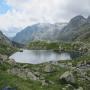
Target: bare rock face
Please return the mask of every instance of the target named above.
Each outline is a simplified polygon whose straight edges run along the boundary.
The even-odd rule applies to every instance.
[[[75,83],[75,79],[73,75],[70,71],[66,71],[63,75],[60,76],[60,80],[64,81],[66,83]]]
[[[86,18],[82,17],[84,16],[79,15],[71,19],[71,21],[69,23],[70,27],[74,27],[77,26],[78,27],[86,23]]]

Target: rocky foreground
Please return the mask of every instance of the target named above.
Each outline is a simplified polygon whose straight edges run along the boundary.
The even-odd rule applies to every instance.
[[[56,90],[54,89],[59,90],[90,90],[90,67],[89,56],[87,56],[88,58],[86,60],[84,59],[85,57],[81,57],[75,60],[69,61],[68,61],[50,62],[42,64],[35,65],[27,64],[23,64],[17,63],[13,60],[9,60],[7,56],[5,55],[0,55],[0,86],[0,90]]]
[[[10,60],[9,57],[10,55],[18,50],[17,48],[3,44],[0,45],[0,90],[90,90],[90,48],[90,44],[86,44],[86,43],[82,45],[83,44],[76,44],[62,43],[56,44],[58,43],[55,43],[51,44],[46,44],[46,47],[48,47],[50,49],[54,48],[57,50],[53,50],[58,53],[61,51],[73,51],[71,50],[82,52],[82,55],[75,59],[66,61],[50,62],[39,64],[34,65],[30,64],[23,64],[15,62],[15,60]],[[44,46],[39,48],[41,48],[45,47],[42,42],[36,42],[39,44],[34,44],[35,45],[37,45],[37,47],[41,45],[41,46]],[[33,46],[33,45],[33,43],[30,45]],[[60,51],[57,51],[58,50]]]

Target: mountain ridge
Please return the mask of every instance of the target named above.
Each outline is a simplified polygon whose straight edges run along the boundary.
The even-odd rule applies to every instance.
[[[77,40],[77,37],[78,39],[80,35],[86,33],[86,31],[90,31],[90,30],[88,30],[86,29],[90,27],[90,22],[89,24],[88,18],[83,18],[85,17],[78,15],[80,16],[77,16],[71,19],[69,23],[64,27],[60,33],[59,39],[65,41],[70,41]]]
[[[57,41],[64,41],[68,42],[69,40],[69,42],[79,40],[83,41],[81,40],[84,39],[86,37],[87,33],[89,34],[90,31],[90,16],[88,16],[88,18],[83,17],[82,15],[78,15],[78,16],[72,18],[67,24],[57,23],[53,24],[47,23],[41,23],[35,24],[31,26],[28,26],[21,31],[22,32],[17,33],[15,37],[14,36],[13,41],[24,44],[29,43],[32,41],[36,41],[38,40],[42,41],[42,40]],[[90,36],[88,34],[88,37]]]
[[[62,24],[56,23],[58,24],[43,23],[37,23],[39,24],[35,24],[31,26],[29,26],[24,29],[20,32],[16,34],[16,35],[13,39],[13,41],[20,43],[24,43],[23,44],[30,42],[34,40],[51,40],[52,38],[52,40],[57,38],[58,31],[59,33],[60,31],[64,26],[65,25],[67,24]],[[56,35],[52,35],[55,33],[56,33]],[[56,38],[53,38],[54,37]]]

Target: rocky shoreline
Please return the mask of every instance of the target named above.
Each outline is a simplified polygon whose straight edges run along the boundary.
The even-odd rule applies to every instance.
[[[19,77],[25,80],[29,80],[36,81],[40,82],[42,87],[44,86],[49,87],[47,86],[56,84],[56,80],[62,85],[64,85],[64,87],[62,87],[62,90],[85,90],[85,87],[81,86],[85,83],[83,82],[90,82],[90,75],[89,77],[90,73],[88,76],[88,72],[90,71],[90,63],[80,61],[75,65],[74,66],[72,61],[54,62],[50,62],[37,65],[25,64],[23,64],[17,63],[13,60],[8,59],[8,56],[4,55],[0,55],[0,64],[8,63],[11,66],[5,71],[9,74],[11,74]],[[51,77],[51,75],[55,77],[55,80],[51,79],[46,78],[48,79],[45,78],[48,77],[50,78]],[[12,90],[18,90],[16,89],[9,89]],[[2,89],[5,90],[10,90],[8,89]],[[57,75],[56,77],[53,75]],[[88,85],[90,84],[86,84]],[[88,87],[90,86],[86,86]]]

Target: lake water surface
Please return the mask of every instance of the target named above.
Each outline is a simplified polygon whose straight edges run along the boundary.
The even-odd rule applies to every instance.
[[[23,50],[23,52],[17,52],[9,57],[10,59],[14,59],[16,62],[21,63],[27,63],[34,64],[38,64],[46,62],[53,61],[66,60],[71,60],[71,57],[69,53],[56,53],[51,50]]]

